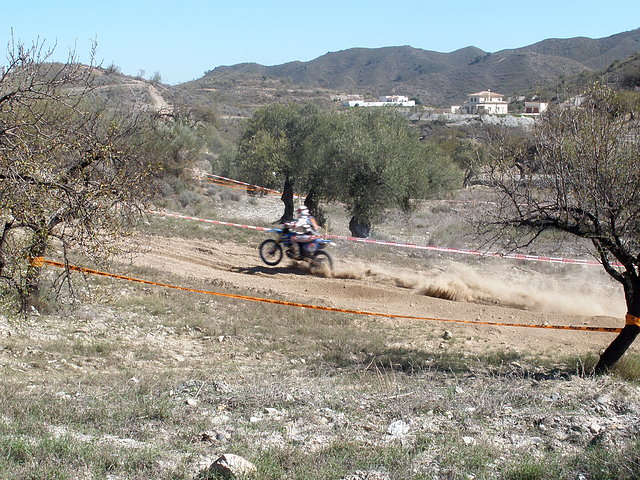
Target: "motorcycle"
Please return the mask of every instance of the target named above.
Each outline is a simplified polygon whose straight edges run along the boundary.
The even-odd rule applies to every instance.
[[[280,263],[284,254],[290,259],[308,261],[312,267],[322,270],[327,269],[332,272],[333,270],[333,256],[324,249],[330,245],[336,245],[332,241],[318,237],[315,237],[311,240],[307,242],[296,242],[292,239],[298,234],[292,230],[292,226],[288,224],[284,224],[279,228],[275,228],[268,230],[277,234],[277,239],[268,239],[262,242],[259,247],[259,254],[264,263],[271,266],[274,266]]]

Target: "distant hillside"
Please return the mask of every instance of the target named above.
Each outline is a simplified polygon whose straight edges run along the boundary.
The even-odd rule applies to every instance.
[[[567,39],[548,39],[526,47],[489,53],[471,46],[449,53],[442,53],[409,47],[355,48],[337,52],[331,52],[308,62],[291,62],[274,66],[265,66],[253,63],[218,67],[208,72],[200,79],[178,86],[193,91],[221,91],[222,87],[231,85],[239,92],[242,86],[252,89],[261,81],[271,83],[280,81],[285,90],[301,89],[311,92],[316,88],[353,94],[368,94],[372,96],[395,93],[419,99],[426,105],[446,106],[463,102],[469,92],[488,89],[508,95],[531,91],[539,87],[546,88],[562,79],[606,68],[612,63],[629,57],[640,50],[640,28],[601,39],[580,37]]]
[[[447,54],[422,50],[406,46],[402,47],[387,47],[374,49],[356,48],[338,52],[331,52],[309,62],[293,62],[271,67],[254,64],[244,64],[227,67],[219,67],[205,75],[213,77],[230,72],[254,74],[286,79],[295,84],[308,86],[312,85],[332,89],[347,89],[356,87],[386,84],[390,82],[407,82],[415,79],[424,74],[443,72],[466,65],[485,54],[482,50],[471,47]]]
[[[607,71],[608,79],[612,82],[617,83],[622,88],[629,89],[640,88],[640,51],[624,59],[611,64]]]

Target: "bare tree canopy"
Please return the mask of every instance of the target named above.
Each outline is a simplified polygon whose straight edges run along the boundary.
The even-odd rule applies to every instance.
[[[29,263],[29,258],[42,256],[55,240],[66,260],[70,249],[96,257],[104,257],[114,251],[114,240],[123,234],[127,220],[140,211],[150,192],[149,185],[153,168],[137,145],[145,121],[142,114],[125,116],[91,100],[93,67],[77,63],[73,55],[63,64],[47,62],[52,51],[45,51],[41,42],[26,48],[23,44],[9,43],[7,63],[0,71],[0,278],[3,286],[18,294],[23,309],[38,293],[38,269]]]
[[[529,144],[522,143],[516,148],[509,148],[504,141],[494,150],[493,179],[502,194],[502,202],[498,211],[497,224],[518,227],[535,237],[547,229],[556,229],[591,241],[599,258],[608,274],[623,286],[628,311],[627,324],[619,336],[603,354],[596,368],[598,372],[605,371],[617,362],[640,332],[640,217],[640,124],[638,120],[638,100],[631,101],[600,85],[595,85],[575,104],[558,107],[550,111],[537,125]]]

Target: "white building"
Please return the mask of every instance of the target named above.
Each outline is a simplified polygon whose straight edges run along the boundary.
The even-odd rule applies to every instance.
[[[468,99],[461,107],[461,112],[469,114],[508,114],[508,102],[505,101],[502,94],[496,93],[488,90],[475,93],[469,94]]]
[[[547,110],[548,106],[547,102],[530,101],[532,102],[525,102],[525,114],[538,115],[542,113]]]
[[[380,96],[378,102],[369,102],[361,100],[351,100],[343,102],[343,106],[355,107],[359,106],[364,107],[398,106],[409,107],[415,106],[415,100],[409,100],[407,96],[393,95],[391,96]]]
[[[392,105],[411,106],[415,106],[415,100],[409,100],[409,98],[405,96],[397,95],[392,95],[390,96],[383,96],[379,97],[379,101],[380,101],[386,104]]]

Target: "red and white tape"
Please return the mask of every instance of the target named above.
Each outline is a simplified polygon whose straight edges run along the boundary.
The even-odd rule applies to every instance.
[[[261,227],[249,225],[213,220],[205,219],[177,214],[158,211],[151,210],[147,210],[147,213],[157,215],[190,220],[220,225],[244,228],[262,231],[269,231],[270,229],[265,227]]]
[[[375,240],[363,238],[331,235],[326,235],[324,237],[366,243],[371,243],[381,245],[436,251],[469,255],[487,257],[495,257],[524,260],[533,261],[582,265],[602,265],[595,260],[577,259],[571,259],[556,257],[543,256],[520,254],[504,254],[496,252],[485,252],[474,250],[466,250],[449,247],[444,247],[387,241]]]
[[[344,237],[332,235],[326,235],[326,237],[366,243],[371,243],[389,246],[418,249],[479,256],[486,256],[506,258],[534,261],[541,261],[555,263],[563,263],[585,265],[600,265],[598,261],[593,260],[575,259],[569,259],[557,257],[540,256],[520,254],[505,254],[494,252],[485,252],[474,250],[466,250],[449,247],[444,247],[387,241],[366,239],[355,237]]]
[[[596,260],[578,259],[510,253],[486,252],[475,250],[467,250],[449,247],[445,247],[379,240],[355,237],[332,235],[322,235],[326,238],[388,246],[404,248],[410,248],[422,250],[426,250],[485,257],[496,257],[519,260],[566,264],[594,266],[599,266],[602,264]],[[213,220],[205,219],[177,214],[150,210],[147,213],[164,216],[208,223],[264,231],[272,230],[270,228]]]

